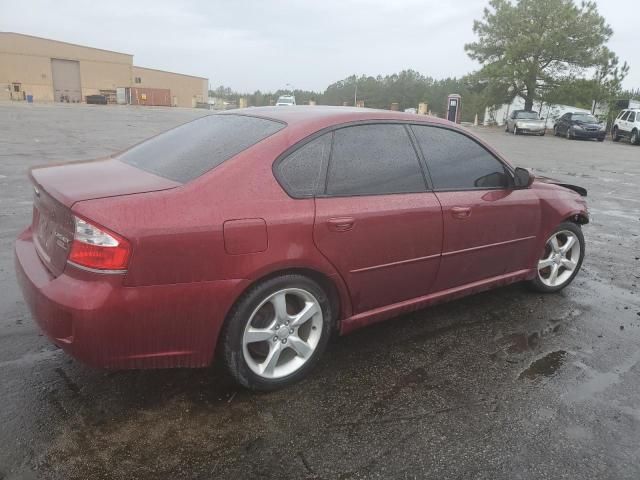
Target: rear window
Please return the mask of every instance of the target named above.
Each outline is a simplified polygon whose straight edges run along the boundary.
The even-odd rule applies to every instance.
[[[135,146],[118,157],[123,162],[141,169],[178,182],[185,183],[198,177],[239,153],[285,127],[283,123],[265,119],[241,115],[220,114],[203,117],[168,131]]]

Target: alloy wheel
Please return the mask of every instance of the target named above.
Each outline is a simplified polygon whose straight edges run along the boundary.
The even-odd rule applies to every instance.
[[[581,247],[580,242],[576,234],[568,230],[563,230],[553,234],[548,240],[542,257],[538,262],[538,277],[543,284],[549,287],[557,287],[561,286],[570,280],[579,263],[581,251]]]
[[[254,311],[246,325],[242,340],[243,355],[247,365],[256,374],[267,379],[277,379],[293,374],[303,366],[312,356],[322,336],[323,322],[323,314],[319,301],[308,291],[298,288],[289,288],[275,292],[262,301]]]

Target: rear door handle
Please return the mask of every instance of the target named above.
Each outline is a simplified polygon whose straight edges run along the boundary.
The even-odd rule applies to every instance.
[[[328,227],[331,231],[340,232],[348,231],[352,229],[355,222],[354,218],[350,217],[341,217],[339,218],[330,218],[327,223]]]
[[[451,212],[452,216],[456,218],[463,219],[470,217],[471,213],[471,208],[469,207],[452,207]]]

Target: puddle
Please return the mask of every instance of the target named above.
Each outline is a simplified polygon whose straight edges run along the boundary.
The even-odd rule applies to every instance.
[[[567,352],[563,350],[551,352],[543,357],[532,362],[529,367],[520,374],[519,377],[521,379],[525,378],[530,379],[534,379],[543,376],[549,377],[553,375],[560,367],[564,362]]]

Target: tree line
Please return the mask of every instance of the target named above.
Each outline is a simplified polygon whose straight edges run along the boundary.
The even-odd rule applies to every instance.
[[[614,31],[599,13],[595,1],[583,1],[578,4],[571,0],[490,0],[481,20],[474,21],[473,29],[477,40],[464,46],[467,55],[481,65],[480,69],[460,78],[436,79],[413,70],[406,70],[386,76],[353,75],[329,85],[323,92],[300,90],[288,91],[239,93],[221,85],[209,94],[237,104],[242,96],[250,106],[273,105],[280,95],[293,93],[298,104],[306,104],[310,101],[326,105],[354,105],[356,101],[364,102],[365,107],[390,108],[391,103],[397,103],[400,109],[417,108],[419,103],[425,102],[432,113],[443,117],[446,107],[447,94],[456,93],[463,96],[462,121],[472,121],[477,113],[482,118],[485,108],[510,103],[517,97],[523,98],[526,109],[531,110],[535,103],[572,105],[581,108],[590,109],[596,105],[608,107],[611,114],[616,114],[615,101],[620,98],[639,98],[640,90],[623,91],[622,82],[628,73],[630,67],[606,46]]]

